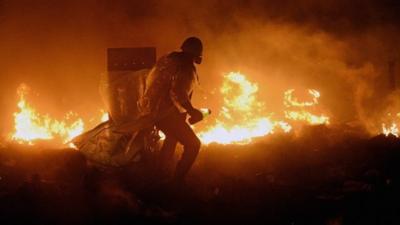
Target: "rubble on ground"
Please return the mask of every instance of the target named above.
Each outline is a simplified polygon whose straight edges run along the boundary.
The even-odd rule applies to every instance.
[[[166,224],[348,224],[399,224],[400,176],[400,139],[393,136],[380,135],[372,138],[358,137],[352,135],[340,137],[329,129],[313,127],[299,136],[287,134],[278,134],[259,139],[248,145],[222,145],[212,144],[204,146],[187,180],[187,186],[176,188],[156,173],[153,164],[146,162],[127,168],[93,168],[78,151],[70,149],[49,149],[32,146],[5,145],[0,148],[0,217],[12,224],[122,224],[133,223]]]

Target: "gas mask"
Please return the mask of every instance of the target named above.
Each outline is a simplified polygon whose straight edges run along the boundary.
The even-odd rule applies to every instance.
[[[199,56],[195,56],[193,60],[195,62],[193,63],[200,64],[202,63],[202,56],[201,55]]]

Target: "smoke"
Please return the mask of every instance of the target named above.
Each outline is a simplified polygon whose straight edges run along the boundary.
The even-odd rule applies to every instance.
[[[290,1],[285,0],[263,1],[259,0],[251,1],[179,1],[155,0],[143,1],[121,0],[52,1],[2,0],[0,4],[0,51],[3,55],[0,62],[1,96],[3,119],[0,127],[4,132],[9,131],[16,102],[15,90],[21,82],[25,82],[35,90],[31,97],[34,105],[41,111],[56,115],[72,110],[87,118],[97,114],[100,108],[104,108],[98,90],[100,75],[106,71],[105,49],[109,47],[127,47],[156,46],[158,56],[178,48],[185,37],[195,35],[201,37],[205,44],[204,63],[198,67],[201,89],[195,97],[195,104],[218,109],[221,100],[217,90],[222,81],[222,74],[232,71],[242,71],[250,80],[259,84],[261,98],[270,112],[280,112],[283,107],[282,102],[284,89],[295,88],[301,96],[303,89],[313,88],[321,91],[321,106],[331,113],[333,121],[342,122],[361,120],[368,124],[375,120],[388,104],[384,100],[389,96],[387,62],[391,60],[399,61],[399,5],[394,1],[318,1],[314,0]]]

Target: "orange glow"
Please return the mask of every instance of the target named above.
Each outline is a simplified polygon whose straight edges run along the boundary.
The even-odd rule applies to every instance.
[[[106,112],[103,110],[101,110],[102,115],[100,120],[101,122],[105,122],[109,120],[109,116],[108,112]]]
[[[279,114],[270,113],[266,110],[263,102],[259,100],[257,96],[258,90],[258,84],[249,81],[246,76],[238,72],[232,72],[225,75],[220,91],[223,99],[223,105],[216,116],[214,124],[201,131],[196,131],[203,144],[215,143],[224,144],[245,144],[251,142],[254,138],[261,137],[274,133],[279,132],[287,133],[292,131],[294,123],[315,124],[329,124],[329,118],[323,115],[317,116],[308,111],[316,107],[320,94],[317,90],[307,90],[312,97],[311,101],[302,102],[293,96],[294,89],[290,89],[284,93],[284,99],[283,103],[288,109],[281,113],[281,119],[278,118]],[[71,139],[84,132],[84,121],[76,113],[68,112],[62,120],[51,119],[49,115],[41,115],[27,102],[26,97],[28,93],[28,87],[22,83],[17,91],[19,96],[18,111],[14,115],[15,130],[12,135],[12,139],[18,142],[32,145],[39,140],[48,140],[55,141],[62,144],[67,144]],[[107,111],[100,110],[101,116],[97,119],[92,119],[88,121],[89,123],[98,121],[103,122],[110,120]]]
[[[225,144],[236,143],[248,143],[254,138],[264,136],[272,133],[278,128],[285,132],[289,132],[292,128],[289,124],[283,121],[277,121],[273,120],[268,116],[263,115],[264,113],[264,104],[258,101],[256,95],[258,88],[257,84],[254,84],[247,80],[245,76],[237,72],[232,72],[224,76],[224,81],[220,91],[223,96],[224,104],[219,113],[215,125],[210,127],[205,131],[199,133],[198,135],[204,144],[215,143]]]
[[[284,113],[286,118],[290,120],[297,121],[304,121],[308,123],[313,125],[320,124],[329,124],[329,117],[322,115],[315,115],[306,110],[318,105],[318,100],[321,94],[316,90],[312,89],[308,89],[308,93],[312,96],[312,101],[308,101],[302,102],[298,101],[293,95],[294,89],[288,89],[284,94],[284,104],[287,108]]]
[[[393,123],[389,126],[385,126],[387,125],[383,123],[382,126],[382,132],[385,136],[389,136],[390,134],[395,136],[398,137],[399,137],[399,130],[396,123]]]
[[[392,121],[388,123],[390,125],[387,125],[387,123],[382,123],[382,130],[381,132],[386,136],[393,135],[397,137],[399,137],[400,133],[399,132],[399,123],[398,123],[400,119],[400,113],[397,113],[395,117],[391,117],[392,116],[389,112],[388,116],[392,118]]]
[[[60,139],[63,144],[67,143],[70,140],[84,131],[84,124],[82,118],[77,118],[76,114],[72,112],[68,112],[62,120],[56,120],[51,118],[47,115],[42,115],[36,112],[27,102],[25,97],[28,93],[29,89],[25,84],[21,84],[17,91],[19,98],[18,107],[19,111],[14,114],[15,131],[12,135],[12,139],[20,143],[24,143],[32,145],[36,140],[41,140]]]

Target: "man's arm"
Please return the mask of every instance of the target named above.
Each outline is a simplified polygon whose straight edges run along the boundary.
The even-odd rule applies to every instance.
[[[180,67],[177,72],[173,74],[171,83],[170,94],[171,99],[174,103],[176,105],[179,107],[183,108],[189,112],[193,109],[192,104],[191,105],[189,94],[191,90],[193,81],[193,68],[189,67],[190,66],[186,66],[184,67]]]
[[[191,117],[193,117],[193,120],[199,121],[203,119],[203,117],[202,113],[191,104],[189,92],[192,87],[191,85],[192,85],[194,77],[193,70],[192,68],[184,68],[174,75],[172,79],[172,83],[170,91],[170,95],[173,102],[186,110]]]

